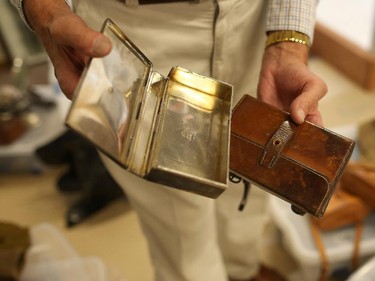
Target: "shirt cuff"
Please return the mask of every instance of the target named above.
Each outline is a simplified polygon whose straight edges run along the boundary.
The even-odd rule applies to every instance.
[[[31,28],[28,23],[26,19],[25,14],[23,8],[23,1],[21,0],[11,0],[11,2],[16,8],[17,9],[22,20],[29,28],[31,31]]]
[[[290,0],[271,0],[269,6],[266,21],[266,31],[286,30],[297,31],[306,34],[310,39],[310,45],[312,41],[314,33],[314,29],[316,18],[316,7],[319,0],[300,0],[296,1]]]

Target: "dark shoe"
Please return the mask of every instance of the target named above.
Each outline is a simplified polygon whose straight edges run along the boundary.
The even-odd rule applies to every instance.
[[[90,168],[91,174],[81,181],[81,184],[84,185],[82,198],[72,205],[68,211],[66,219],[67,225],[69,227],[73,227],[99,211],[116,200],[124,197],[125,195],[121,187],[117,184],[103,165],[99,157],[91,159],[88,165]]]
[[[67,227],[72,227],[80,223],[101,210],[116,200],[124,197],[124,193],[119,188],[117,192],[108,192],[106,195],[105,193],[101,196],[97,193],[93,193],[84,196],[71,206],[68,211],[66,217],[66,221]],[[105,189],[105,186],[98,186],[94,188],[101,188]]]
[[[262,265],[257,275],[251,279],[249,280],[252,281],[286,281],[286,280],[281,274],[274,270],[263,265]]]
[[[67,193],[81,191],[82,189],[81,183],[78,181],[77,176],[73,169],[71,167],[69,170],[58,179],[57,184],[58,190],[64,193]]]
[[[245,280],[240,280],[242,281],[287,281],[281,274],[270,268],[263,265],[261,265],[260,269],[257,275],[256,276],[251,278],[252,279]],[[236,279],[230,279],[230,281],[241,281],[237,279]]]
[[[69,163],[71,160],[71,155],[74,150],[81,145],[84,139],[72,130],[67,130],[61,135],[54,139],[50,142],[44,145],[37,148],[35,152],[39,159],[40,159],[45,163],[51,165],[59,165]]]

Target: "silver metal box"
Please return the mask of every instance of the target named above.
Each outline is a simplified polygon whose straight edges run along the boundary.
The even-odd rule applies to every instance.
[[[226,189],[228,182],[229,160],[230,120],[233,87],[220,81],[200,75],[179,67],[173,67],[166,78],[153,69],[151,61],[143,54],[109,18],[103,25],[102,32],[112,41],[113,47],[111,53],[103,58],[93,58],[84,72],[75,94],[66,122],[68,126],[88,139],[125,169],[145,179],[212,198],[219,196]]]

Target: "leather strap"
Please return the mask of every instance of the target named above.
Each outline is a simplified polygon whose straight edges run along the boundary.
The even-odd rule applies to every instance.
[[[231,182],[236,183],[236,184],[241,182],[242,181],[244,185],[244,190],[242,198],[240,204],[238,208],[239,211],[243,211],[244,208],[247,202],[248,195],[251,187],[251,183],[248,181],[230,172],[229,174],[229,178]]]
[[[243,211],[244,208],[247,202],[248,195],[250,190],[251,186],[250,182],[249,182],[245,180],[243,180],[244,185],[244,189],[243,196],[241,200],[240,204],[238,208],[239,211]]]
[[[282,123],[278,129],[270,139],[265,148],[262,159],[261,158],[260,164],[268,168],[272,168],[276,162],[276,161],[286,144],[288,140],[291,136],[293,134],[293,130],[291,125],[289,121],[288,122],[287,120]]]
[[[317,281],[328,281],[329,274],[329,262],[326,253],[323,241],[322,241],[319,228],[316,223],[312,220],[310,220],[310,225],[313,238],[315,244],[319,252],[321,264],[321,274]],[[360,243],[363,231],[364,226],[364,222],[360,222],[355,225],[355,235],[353,248],[352,261],[352,269],[353,271],[358,268],[360,255],[359,256],[360,247]]]

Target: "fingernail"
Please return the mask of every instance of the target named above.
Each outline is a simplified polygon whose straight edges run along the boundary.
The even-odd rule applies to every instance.
[[[297,112],[298,117],[302,123],[304,121],[306,116],[305,112],[301,109],[300,108]]]
[[[102,55],[106,54],[110,51],[111,47],[111,44],[109,40],[108,39],[101,36],[97,38],[94,41],[92,50],[94,55]]]

